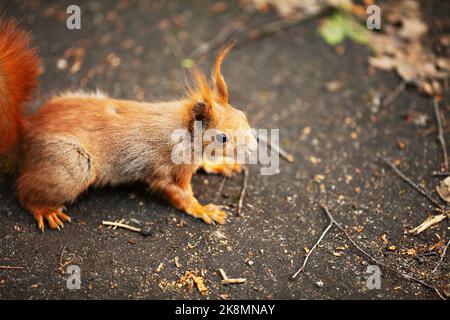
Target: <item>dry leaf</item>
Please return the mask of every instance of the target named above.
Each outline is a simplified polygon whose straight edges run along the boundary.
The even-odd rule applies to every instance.
[[[395,70],[403,80],[409,83],[413,83],[423,92],[428,95],[440,94],[442,90],[441,85],[438,81],[446,79],[450,76],[450,62],[446,59],[437,57],[422,43],[422,39],[429,29],[423,20],[419,3],[415,0],[404,0],[402,1],[388,2],[383,5],[382,10],[386,17],[383,28],[384,34],[371,32],[369,36],[371,45],[375,52],[375,56],[369,58],[369,64],[378,69],[385,70]]]
[[[448,203],[450,203],[450,177],[448,177],[443,180],[440,183],[436,188],[436,190],[441,199],[447,202]]]
[[[241,0],[241,3],[255,7],[258,11],[266,12],[269,7],[273,8],[277,14],[284,18],[289,18],[293,16],[297,17],[302,16],[313,16],[330,7],[341,7],[349,9],[353,8],[352,0]]]

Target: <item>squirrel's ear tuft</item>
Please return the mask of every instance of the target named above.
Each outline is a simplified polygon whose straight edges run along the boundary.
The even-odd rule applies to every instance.
[[[213,102],[213,97],[212,91],[208,83],[204,74],[196,66],[193,72],[193,75],[195,79],[196,85],[194,88],[188,85],[188,94],[191,100],[195,103],[198,101],[204,101],[206,104],[211,106]]]
[[[196,121],[201,121],[206,125],[207,125],[214,121],[215,116],[211,105],[203,101],[199,101],[199,102],[194,103],[191,108],[191,112],[193,120]]]
[[[188,87],[188,91],[189,95],[191,101],[189,106],[192,117],[192,121],[202,121],[206,127],[207,126],[215,122],[215,114],[213,108],[213,94],[211,89],[203,73],[196,67],[194,70],[194,74],[196,82],[196,88]]]
[[[234,45],[234,43],[229,43],[219,51],[215,61],[214,79],[215,85],[215,92],[217,96],[218,102],[225,105],[228,104],[228,89],[221,72],[221,65],[224,59],[230,51]]]

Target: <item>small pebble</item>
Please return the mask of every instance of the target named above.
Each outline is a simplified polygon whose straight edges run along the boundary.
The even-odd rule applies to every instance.
[[[322,288],[324,284],[320,279],[319,281],[315,282],[315,286],[318,288]]]
[[[146,226],[142,228],[141,229],[140,234],[145,237],[150,236],[152,235],[152,231],[151,227],[147,226]]]
[[[57,60],[57,68],[61,70],[65,69],[66,67],[67,69],[68,64],[66,59],[62,58],[61,58]]]

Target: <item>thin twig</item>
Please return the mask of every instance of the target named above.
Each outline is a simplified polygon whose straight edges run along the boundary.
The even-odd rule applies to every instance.
[[[378,265],[388,270],[405,278],[406,279],[414,281],[430,289],[434,290],[441,299],[446,300],[442,295],[437,288],[427,283],[422,280],[410,275],[403,273],[380,262],[380,261],[373,257],[359,246],[350,236],[344,227],[343,227],[333,218],[329,209],[326,205],[321,205],[322,209],[326,212],[331,221],[341,230],[355,248],[363,254],[368,258]]]
[[[283,158],[289,162],[293,162],[294,161],[294,157],[290,154],[284,150],[278,145],[276,143],[270,142],[268,140],[266,136],[260,134],[257,137],[258,140],[268,145],[273,150],[276,152]]]
[[[447,172],[441,172],[435,171],[431,174],[434,176],[450,176],[450,172],[446,171]]]
[[[102,223],[103,225],[112,226],[118,227],[130,230],[131,231],[137,232],[141,232],[141,228],[134,227],[123,223],[111,221],[103,221]]]
[[[224,270],[223,269],[219,269],[219,272],[223,278],[221,282],[222,285],[235,284],[241,284],[246,282],[248,280],[245,278],[228,278]]]
[[[406,82],[402,80],[397,86],[382,102],[382,106],[386,107],[391,105],[394,100],[403,92],[406,86]]]
[[[223,269],[219,269],[219,273],[220,273],[223,279],[223,280],[227,280],[228,278],[224,270]]]
[[[248,184],[249,172],[248,168],[245,166],[241,167],[243,168],[244,178],[242,187],[240,195],[236,212],[236,216],[241,216],[243,203],[244,199]]]
[[[442,206],[438,201],[433,198],[424,190],[416,184],[408,177],[403,173],[392,163],[386,159],[383,158],[383,161],[390,166],[393,171],[403,180],[416,190],[418,192],[428,199],[429,201],[439,208],[442,208]]]
[[[0,269],[9,270],[22,270],[25,268],[18,266],[10,266],[2,265],[4,266],[0,266]]]
[[[445,213],[441,213],[443,214],[434,215],[427,217],[424,222],[423,222],[418,226],[406,232],[417,235],[431,227],[437,224],[448,217],[449,216]]]
[[[230,22],[226,24],[224,28],[211,40],[203,43],[194,50],[190,55],[191,58],[197,58],[202,56],[214,50],[224,43],[226,43],[231,37],[233,33],[241,28],[245,23],[253,15],[243,12],[245,13],[239,15]]]
[[[446,245],[442,254],[439,261],[436,266],[432,271],[432,273],[435,273],[442,264],[445,258],[446,254],[447,251],[450,244],[450,240],[449,240]]]
[[[436,120],[437,125],[438,129],[438,139],[440,143],[442,151],[443,157],[444,167],[445,171],[448,171],[448,158],[446,145],[444,135],[441,118],[440,115],[438,101],[436,97],[434,97],[433,103]]]
[[[220,184],[217,193],[216,191],[216,195],[215,197],[217,201],[219,197],[222,192],[224,186],[227,179],[227,177],[228,176],[224,175],[222,180]]]
[[[330,221],[329,225],[328,225],[312,248],[307,254],[304,260],[302,265],[292,277],[292,279],[295,279],[298,275],[300,272],[304,272],[304,270],[309,258],[312,253],[320,243],[324,237],[326,235],[333,225],[333,220],[330,219]]]
[[[352,245],[360,252],[369,259],[379,266],[396,274],[401,276],[406,279],[414,281],[428,288],[433,290],[441,299],[446,300],[437,288],[427,283],[422,280],[417,278],[401,272],[382,263],[377,259],[372,256],[368,253],[355,242],[344,227],[335,220],[327,206],[321,203],[321,207],[327,215],[330,221],[329,228],[327,227],[326,232],[334,225],[340,229]],[[298,270],[295,275],[299,273]],[[323,238],[323,236],[320,237]]]
[[[222,280],[221,283],[222,285],[237,284],[242,284],[246,282],[248,280],[245,278],[229,278],[225,280]]]
[[[257,40],[260,40],[273,34],[275,34],[281,31],[286,30],[311,20],[317,17],[324,16],[327,12],[327,8],[319,12],[311,14],[306,14],[300,13],[294,16],[292,16],[288,19],[282,18],[270,21],[254,28],[240,39],[236,43],[235,48],[240,48]]]

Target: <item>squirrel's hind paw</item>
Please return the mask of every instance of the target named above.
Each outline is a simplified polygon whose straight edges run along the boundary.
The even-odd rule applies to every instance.
[[[71,218],[67,215],[62,212],[63,206],[58,208],[34,208],[31,210],[36,220],[37,220],[39,229],[44,232],[45,227],[44,223],[44,219],[47,221],[51,229],[56,229],[60,230],[60,227],[64,227],[63,221],[71,222]]]

